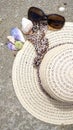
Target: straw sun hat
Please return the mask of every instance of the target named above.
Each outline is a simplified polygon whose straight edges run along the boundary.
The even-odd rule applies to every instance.
[[[37,69],[33,67],[33,62],[34,58],[36,55],[34,46],[28,41],[25,42],[23,49],[19,51],[14,61],[12,72],[12,76],[13,84],[16,94],[20,102],[26,110],[30,113],[35,117],[45,122],[55,124],[61,125],[62,124],[66,125],[67,124],[73,124],[73,23],[69,22],[66,22],[64,26],[61,30],[55,31],[48,30],[46,34],[47,39],[48,37],[49,43],[49,50],[45,55],[40,66],[39,71],[39,75],[42,86],[43,87],[40,86],[39,81],[38,75],[37,73]]]

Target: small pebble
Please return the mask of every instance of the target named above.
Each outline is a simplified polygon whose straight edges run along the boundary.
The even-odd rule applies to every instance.
[[[62,12],[65,10],[65,7],[59,7],[59,11]]]
[[[1,48],[4,44],[2,43],[0,43]]]
[[[67,3],[64,3],[64,5],[67,5]]]
[[[12,51],[13,53],[14,58],[16,56],[18,51]]]
[[[1,66],[1,69],[3,69],[3,66]]]

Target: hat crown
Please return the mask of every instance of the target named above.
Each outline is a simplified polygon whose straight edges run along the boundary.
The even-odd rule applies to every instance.
[[[44,57],[40,66],[39,72],[41,83],[46,92],[52,97],[57,100],[70,103],[73,103],[73,45],[71,44],[64,44],[66,45],[61,45],[52,49],[48,51]]]
[[[69,104],[68,102],[72,102],[73,98],[72,92],[73,88],[73,77],[72,73],[73,63],[72,59],[73,55],[72,49],[73,51],[73,23],[69,22],[66,22],[65,27],[58,31],[52,31],[48,30],[47,35],[46,35],[49,41],[49,49],[49,50],[45,55],[40,66],[39,70],[39,74],[41,81],[42,85],[41,87],[38,79],[37,70],[33,65],[34,58],[36,57],[36,52],[34,46],[28,41],[26,41],[21,51],[20,50],[16,56],[13,66],[12,75],[12,79],[15,92],[20,102],[25,109],[31,114],[38,119],[47,123],[49,123],[59,125],[63,125],[61,124],[68,125],[73,124],[73,103]],[[49,94],[47,94],[40,88],[43,87],[47,92]],[[63,46],[59,46],[57,45],[63,44],[61,45],[65,44],[66,42],[67,44]],[[53,98],[49,98],[51,97],[47,95],[50,94]],[[57,100],[52,99],[54,98],[57,99]],[[49,60],[45,62],[45,60]],[[72,43],[72,45],[69,44]],[[54,48],[52,49],[50,49],[50,48]],[[43,83],[44,81],[44,85]],[[47,83],[47,87],[46,85]],[[49,90],[50,88],[50,92]],[[66,99],[67,97],[67,101]]]

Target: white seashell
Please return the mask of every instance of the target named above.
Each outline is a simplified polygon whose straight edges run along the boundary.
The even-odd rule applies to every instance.
[[[59,7],[59,11],[63,12],[65,9],[64,7]]]
[[[13,36],[7,36],[7,38],[10,42],[14,44],[15,40]]]
[[[29,34],[30,31],[31,33],[33,26],[32,20],[31,22],[30,20],[26,18],[22,18],[22,30],[24,34]]]

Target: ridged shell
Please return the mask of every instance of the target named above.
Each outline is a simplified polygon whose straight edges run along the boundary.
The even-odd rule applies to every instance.
[[[25,40],[21,31],[20,32],[20,28],[19,30],[16,26],[15,28],[12,28],[10,32],[10,35],[14,37],[14,39],[20,41],[24,43],[25,41]]]
[[[31,21],[26,18],[22,18],[22,30],[24,34],[28,34],[32,31],[33,25],[32,21]]]
[[[7,45],[8,49],[13,51],[17,50],[17,49],[14,44],[13,44],[10,42],[8,42]]]

